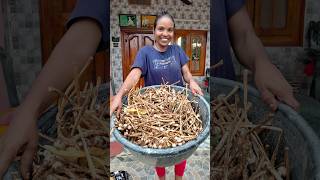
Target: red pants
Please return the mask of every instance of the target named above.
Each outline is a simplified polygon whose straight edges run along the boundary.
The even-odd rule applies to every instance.
[[[184,160],[178,164],[175,165],[175,175],[178,176],[183,176],[186,165],[186,160]],[[166,172],[165,174],[165,167],[157,167],[155,168],[158,176],[161,177],[165,176]]]

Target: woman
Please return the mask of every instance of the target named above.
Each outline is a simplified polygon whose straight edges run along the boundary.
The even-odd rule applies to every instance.
[[[111,115],[117,108],[117,115],[120,113],[122,104],[121,100],[124,94],[128,92],[139,80],[140,76],[144,76],[145,86],[158,85],[164,81],[169,84],[178,83],[176,84],[183,87],[183,80],[188,83],[192,93],[203,95],[202,90],[193,78],[189,70],[187,63],[189,59],[181,48],[176,45],[169,45],[173,40],[175,24],[173,18],[170,14],[163,12],[155,18],[154,29],[154,35],[155,41],[153,46],[146,46],[140,49],[132,66],[131,71],[124,82],[119,91],[114,98],[111,104],[110,110]],[[183,179],[182,178],[186,164],[186,159],[178,164],[175,165],[175,178],[178,179]],[[156,171],[160,179],[165,179],[165,167],[156,167]]]

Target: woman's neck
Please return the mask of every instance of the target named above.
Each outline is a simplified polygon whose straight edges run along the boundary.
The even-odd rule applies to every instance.
[[[156,43],[153,45],[156,50],[160,52],[165,52],[167,50],[168,46],[160,46],[156,44],[158,43]]]

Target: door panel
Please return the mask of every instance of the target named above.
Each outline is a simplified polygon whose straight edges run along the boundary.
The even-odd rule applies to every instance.
[[[139,36],[135,35],[131,36],[133,37],[129,37],[128,41],[129,47],[129,63],[130,61],[129,65],[130,66],[129,68],[129,72],[131,67],[131,66],[133,63],[138,51],[140,48],[139,49],[140,40]],[[128,71],[127,74],[129,73]]]
[[[142,34],[143,43],[141,47],[145,46],[146,45],[153,45],[154,43],[154,38],[152,33],[152,35],[148,34]]]
[[[122,57],[123,78],[124,81],[130,72],[132,64],[133,64],[139,49],[146,45],[153,45],[154,40],[153,39],[153,34],[152,30],[140,30],[129,28],[131,29],[121,29],[121,33],[122,51],[123,56]],[[144,86],[144,82],[142,76],[136,86],[137,87],[142,87]]]
[[[76,0],[67,0],[69,1],[61,0],[40,0],[40,23],[42,51],[42,65],[44,65],[48,59],[52,51],[56,45],[62,37],[66,31],[65,25],[76,3]],[[107,65],[107,61],[109,60],[109,56],[107,55],[106,51],[102,51],[104,52],[97,53],[94,58],[93,62],[86,70],[80,80],[81,84],[83,85],[85,81],[90,81],[95,82],[98,77],[102,77],[101,78],[104,83],[107,79],[108,70]]]

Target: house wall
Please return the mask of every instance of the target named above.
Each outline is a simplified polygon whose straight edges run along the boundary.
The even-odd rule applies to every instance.
[[[296,73],[296,76],[302,76],[303,74],[303,64],[300,62],[298,57],[302,54],[304,50],[307,46],[306,34],[308,27],[309,22],[312,21],[319,21],[320,19],[320,15],[319,11],[320,7],[320,1],[316,0],[306,0],[305,9],[304,27],[304,31],[303,46],[301,47],[267,47],[267,51],[269,54],[272,60],[288,78],[293,77]]]
[[[41,48],[40,33],[39,10],[39,0],[31,0],[27,1],[23,0],[3,0],[3,4],[5,9],[5,16],[6,20],[5,31],[5,39],[6,53],[7,61],[9,61],[13,68],[13,76],[16,85],[18,96],[20,100],[24,97],[30,88],[32,83],[41,69]]]
[[[6,24],[4,30],[5,35],[4,42],[8,59],[12,61],[14,72],[14,79],[16,83],[19,99],[25,96],[35,78],[41,69],[41,45],[40,32],[39,9],[39,0],[33,0],[28,1],[20,0],[3,0],[3,9],[6,9],[4,16]],[[156,14],[162,9],[167,9],[169,13],[173,14],[175,18],[184,19],[201,19],[201,23],[181,22],[176,22],[177,28],[190,29],[205,29],[209,31],[209,17],[210,15],[209,10],[210,4],[209,0],[192,0],[195,7],[182,4],[180,0],[151,0],[152,6],[128,6],[127,0],[111,0],[110,12],[111,18],[110,37],[114,36],[119,37],[120,30],[118,24],[118,13],[130,13],[138,15],[138,24],[140,24],[139,17],[140,14]],[[297,60],[298,55],[303,52],[303,47],[267,47],[266,49],[271,59],[281,70],[285,74],[292,74],[297,75],[302,74],[303,68]],[[122,81],[122,71],[121,52],[120,48],[113,48],[111,42],[111,59],[112,75],[118,87]],[[320,1],[316,0],[306,0],[305,13],[305,31],[310,20],[320,20]],[[207,47],[207,68],[209,65],[210,36],[208,32]],[[236,66],[238,72],[241,66]]]
[[[307,48],[306,34],[309,22],[312,20],[315,21],[320,21],[320,15],[319,11],[320,7],[320,0],[305,0],[305,7],[304,28],[304,35],[303,46],[294,46],[272,47],[267,47],[265,48],[273,64],[274,64],[278,67],[285,77],[293,86],[298,86],[295,88],[301,88],[300,86],[307,88],[306,84],[309,80],[303,73],[304,69],[304,65],[298,58],[303,54],[305,46]],[[234,62],[237,76],[241,74],[240,73],[243,68],[238,62],[234,55]]]
[[[138,27],[140,27],[140,14],[158,14],[161,10],[165,10],[169,12],[175,19],[198,19],[201,21],[199,22],[175,21],[175,25],[177,29],[195,29],[208,30],[207,38],[206,55],[206,67],[209,67],[210,59],[210,21],[210,4],[209,0],[192,0],[193,4],[189,6],[184,4],[179,0],[151,0],[151,6],[139,5],[129,5],[127,0],[110,0],[110,15],[110,37],[120,37],[120,29],[119,25],[118,14],[137,14],[138,23],[137,21]],[[111,42],[111,77],[114,80],[116,92],[119,89],[123,81],[122,74],[122,65],[121,44],[117,47],[113,47]],[[198,77],[198,80],[200,80],[204,77]]]

